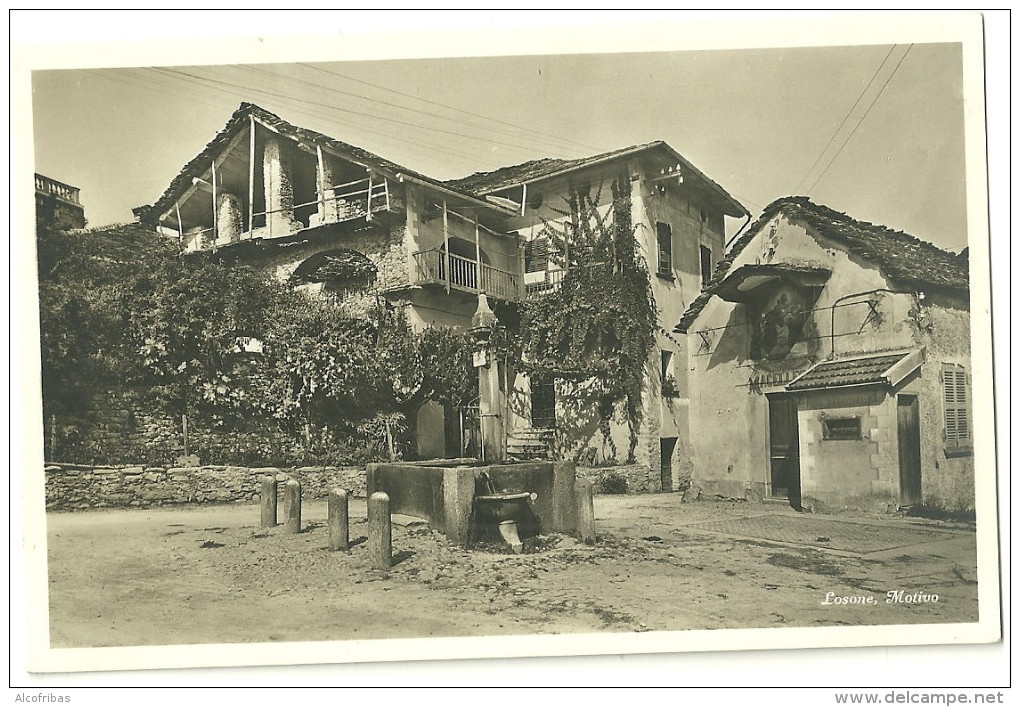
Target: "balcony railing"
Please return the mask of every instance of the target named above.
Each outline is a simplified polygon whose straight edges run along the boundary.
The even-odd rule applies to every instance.
[[[417,269],[417,284],[438,284],[462,291],[476,293],[483,290],[487,295],[502,299],[515,301],[520,298],[520,282],[517,274],[508,272],[484,263],[480,264],[474,260],[453,254],[448,254],[439,248],[414,253]]]
[[[558,290],[566,273],[566,270],[551,270],[543,272],[544,279],[526,282],[525,288],[527,296],[540,296]]]
[[[53,195],[62,200],[78,205],[80,205],[79,197],[80,189],[57,181],[36,173],[35,178],[35,191],[45,194]]]

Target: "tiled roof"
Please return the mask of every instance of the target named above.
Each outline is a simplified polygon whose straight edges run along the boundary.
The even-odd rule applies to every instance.
[[[482,194],[495,192],[509,187],[536,180],[556,173],[578,169],[597,163],[642,150],[663,143],[659,142],[632,146],[603,153],[588,157],[573,159],[544,158],[504,167],[489,172],[477,172],[462,178],[446,181],[447,185],[467,191]]]
[[[478,172],[459,179],[450,180],[445,183],[452,188],[479,194],[490,194],[511,187],[563,173],[593,166],[630,155],[655,149],[666,151],[670,160],[681,164],[689,173],[698,177],[713,191],[730,206],[731,215],[746,215],[747,211],[737,200],[666,143],[662,141],[648,142],[577,159],[564,159],[544,158],[485,172]]]
[[[399,172],[437,187],[459,191],[456,187],[450,186],[355,146],[335,139],[319,132],[293,125],[274,114],[252,103],[243,102],[233,114],[227,123],[197,156],[187,164],[171,182],[168,188],[152,206],[142,206],[134,209],[135,215],[143,221],[153,222],[170,208],[176,198],[190,186],[194,177],[201,177],[208,170],[212,159],[224,149],[237,132],[247,127],[249,115],[289,137],[305,142],[331,149],[356,161],[393,176]],[[464,194],[471,198],[477,198],[470,194]]]
[[[806,197],[784,197],[769,204],[756,221],[733,245],[725,258],[719,262],[708,287],[692,303],[674,330],[685,334],[714,294],[736,258],[774,216],[781,214],[808,227],[815,232],[840,244],[850,252],[877,265],[884,276],[900,286],[920,290],[939,290],[965,295],[969,290],[968,259],[966,255],[952,253],[900,231],[858,220],[824,206],[814,204]]]
[[[861,385],[887,382],[886,372],[911,353],[909,352],[900,352],[895,354],[855,358],[822,362],[812,368],[787,385],[787,390],[793,391],[826,388]]]

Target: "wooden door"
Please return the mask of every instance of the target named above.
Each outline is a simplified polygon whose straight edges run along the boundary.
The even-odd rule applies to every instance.
[[[922,502],[921,481],[921,464],[918,397],[914,395],[898,395],[897,400],[897,413],[900,484],[900,501],[902,506],[918,505]]]
[[[555,406],[556,402],[555,389],[555,379],[533,374],[531,378],[531,422],[533,428],[555,428]]]
[[[660,438],[660,472],[661,488],[663,492],[671,492],[673,487],[672,460],[678,439],[674,437],[672,438]]]
[[[800,493],[799,435],[796,399],[792,396],[784,394],[768,395],[769,409],[769,434],[770,456],[771,492],[772,497],[787,498],[799,503]]]

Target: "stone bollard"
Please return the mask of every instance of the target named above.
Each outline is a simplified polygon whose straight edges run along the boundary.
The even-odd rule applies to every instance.
[[[332,489],[328,497],[328,521],[329,551],[349,550],[349,516],[348,493],[345,489]]]
[[[265,528],[277,526],[277,484],[275,476],[264,476],[261,482],[261,527]]]
[[[578,529],[582,542],[590,545],[595,544],[596,539],[595,528],[593,499],[594,495],[593,484],[590,479],[578,478],[575,482],[575,497],[577,505],[577,517]]]
[[[373,567],[377,569],[389,569],[392,564],[392,547],[390,505],[390,497],[384,492],[375,492],[368,498],[368,541],[370,560]]]
[[[284,485],[284,491],[283,508],[284,518],[283,520],[285,533],[301,533],[301,483],[296,479],[291,478]]]

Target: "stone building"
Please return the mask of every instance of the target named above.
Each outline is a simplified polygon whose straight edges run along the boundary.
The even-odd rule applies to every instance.
[[[80,189],[37,173],[35,177],[35,198],[37,230],[44,226],[53,230],[67,230],[84,228],[86,224],[84,208],[80,201]]]
[[[660,141],[575,160],[542,159],[471,176],[449,183],[457,188],[518,205],[519,211],[504,220],[504,228],[517,233],[521,241],[524,285],[527,296],[537,297],[557,287],[563,276],[563,256],[548,234],[566,228],[569,194],[579,192],[589,195],[605,217],[612,207],[611,182],[618,179],[629,185],[630,218],[638,246],[649,267],[652,292],[664,332],[701,292],[725,250],[725,217],[749,217],[747,209],[671,147]],[[648,490],[672,490],[690,475],[687,441],[688,409],[682,392],[687,388],[685,339],[656,333],[656,347],[647,365],[642,424],[634,460],[646,474],[630,479],[632,487]],[[509,376],[509,394],[502,411],[507,422],[507,452],[512,455],[544,454],[555,427],[563,424],[565,390],[554,380],[534,380],[520,373]],[[592,423],[575,431],[576,444],[587,446],[592,461],[601,462],[609,455]],[[613,442],[621,458],[628,446],[628,427],[622,420],[612,423]],[[560,248],[569,249],[568,234]]]
[[[578,160],[543,159],[443,183],[320,133],[297,127],[254,105],[245,102],[206,148],[183,169],[154,204],[134,210],[138,219],[179,240],[184,252],[215,250],[222,257],[261,266],[298,286],[349,299],[352,278],[370,286],[364,291],[405,309],[412,327],[443,326],[469,327],[482,292],[496,313],[511,312],[518,301],[553,290],[562,276],[541,235],[543,225],[563,218],[561,208],[571,190],[586,187],[608,208],[608,182],[622,177],[630,186],[631,219],[652,273],[652,287],[663,327],[675,322],[698,295],[724,253],[725,217],[750,217],[742,205],[665,143],[655,142]],[[648,473],[648,490],[669,489],[688,468],[686,341],[682,337],[658,336],[658,348],[648,366],[644,424],[636,459]],[[542,454],[560,409],[556,381],[541,381],[541,388],[513,370],[513,363],[483,362],[480,379],[493,379],[480,415],[499,420],[498,433],[486,456]],[[456,433],[457,412],[429,404],[417,420],[419,451],[425,457],[463,454],[463,434]],[[613,430],[625,449],[626,426]]]
[[[906,234],[855,219],[797,196],[774,201],[746,233],[740,236],[716,270],[708,289],[694,301],[675,329],[688,338],[690,432],[695,483],[704,493],[732,497],[783,499],[798,507],[886,509],[923,504],[952,509],[974,509],[970,381],[968,260]]]

